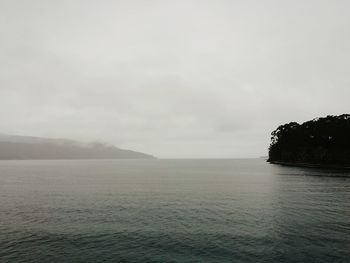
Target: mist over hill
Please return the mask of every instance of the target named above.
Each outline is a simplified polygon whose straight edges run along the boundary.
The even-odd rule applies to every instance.
[[[131,159],[156,158],[151,155],[129,150],[121,149],[114,146],[97,142],[87,143],[66,139],[55,139],[24,136],[9,135],[5,134],[0,134],[0,160],[14,160],[37,159],[114,159]]]

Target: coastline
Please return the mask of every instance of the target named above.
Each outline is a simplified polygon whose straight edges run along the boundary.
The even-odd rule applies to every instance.
[[[276,161],[267,160],[268,163],[281,165],[286,166],[300,167],[313,168],[329,169],[346,170],[350,170],[350,166],[335,165],[325,164],[318,164],[310,163],[294,162]]]

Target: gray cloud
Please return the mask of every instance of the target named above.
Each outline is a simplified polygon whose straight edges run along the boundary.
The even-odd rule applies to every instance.
[[[40,1],[1,0],[0,5],[0,129],[2,133],[107,141],[123,147],[146,152],[162,157],[252,157],[265,154],[269,143],[269,133],[279,124],[291,121],[303,121],[323,115],[349,112],[350,82],[350,20],[348,13],[350,2],[337,0],[283,1],[278,0],[218,1],[88,1],[84,0]]]

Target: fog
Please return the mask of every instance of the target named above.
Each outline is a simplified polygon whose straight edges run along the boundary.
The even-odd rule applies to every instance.
[[[229,0],[130,1],[46,0],[0,0],[0,133],[107,142],[119,147],[148,153],[163,158],[220,158],[257,157],[266,154],[271,131],[281,124],[292,121],[302,122],[320,116],[349,113],[350,83],[350,1],[300,0],[293,1]]]

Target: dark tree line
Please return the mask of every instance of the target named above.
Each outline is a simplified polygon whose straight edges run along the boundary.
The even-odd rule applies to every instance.
[[[269,161],[274,162],[304,163],[326,165],[350,165],[350,114],[344,114],[339,116],[328,116],[323,118],[319,118],[300,124],[293,122],[279,126],[276,130],[272,132],[271,143],[269,150]]]

